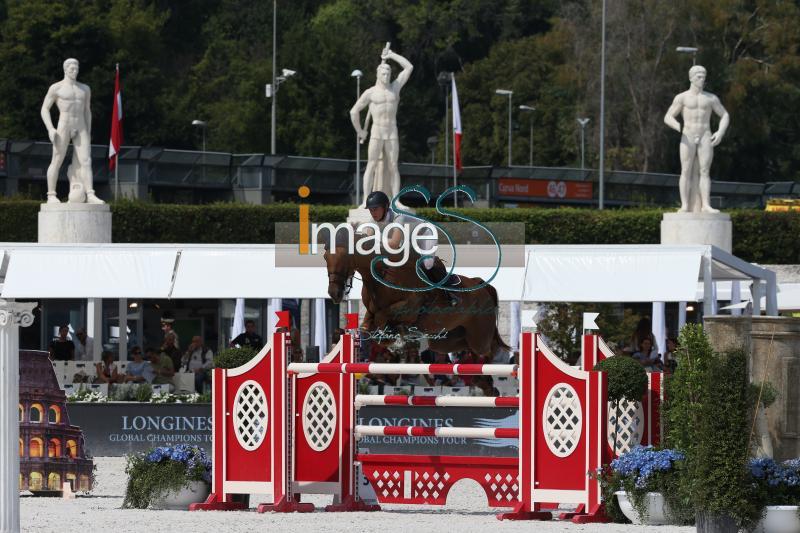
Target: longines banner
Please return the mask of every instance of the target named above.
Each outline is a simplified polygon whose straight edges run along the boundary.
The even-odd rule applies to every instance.
[[[211,440],[212,421],[210,404],[161,404],[139,403],[113,403],[69,403],[68,410],[71,424],[80,426],[84,434],[86,448],[94,456],[120,456],[135,452],[145,451],[156,446],[180,444],[198,445],[210,453],[212,447]]]
[[[92,403],[70,403],[68,408],[71,424],[81,426],[88,451],[94,456],[118,456],[148,450],[153,447],[183,443],[197,445],[211,452],[211,406],[207,404]],[[360,409],[358,423],[364,425],[410,425],[430,427],[463,427],[518,428],[518,413],[517,409],[491,408],[444,408],[426,407],[410,408],[399,406],[371,406]],[[517,439],[480,439],[382,436],[362,438],[359,442],[359,448],[368,453],[396,453],[417,455],[517,456]]]

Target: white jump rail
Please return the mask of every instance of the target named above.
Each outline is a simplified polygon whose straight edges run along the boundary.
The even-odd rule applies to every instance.
[[[518,365],[502,364],[409,364],[375,363],[292,363],[288,365],[288,372],[298,374],[327,373],[356,374],[356,373],[371,374],[412,375],[434,375],[438,374],[461,375],[515,376],[517,375]]]
[[[356,438],[371,436],[400,436],[423,437],[443,437],[485,439],[510,439],[519,438],[519,430],[515,428],[481,428],[459,427],[433,427],[411,426],[372,426],[356,425],[353,430]]]
[[[354,402],[356,409],[366,406],[398,405],[407,406],[464,407],[498,407],[519,408],[519,397],[477,397],[455,396],[426,396],[384,395],[357,395]]]

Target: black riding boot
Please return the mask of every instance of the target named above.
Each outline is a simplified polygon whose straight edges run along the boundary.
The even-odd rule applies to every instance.
[[[434,283],[438,283],[447,276],[447,269],[439,262],[435,263],[431,269],[426,270],[426,274],[429,280]],[[455,292],[447,289],[446,287],[455,286],[457,283],[457,278],[454,276],[449,276],[447,281],[441,288],[449,300],[450,306],[456,306],[460,303],[460,299],[456,296]]]

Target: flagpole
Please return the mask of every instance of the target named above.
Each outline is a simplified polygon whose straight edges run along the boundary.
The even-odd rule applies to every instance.
[[[116,203],[118,201],[119,187],[119,150],[121,150],[121,140],[118,152],[115,155],[115,190],[114,199]],[[120,64],[116,63],[115,84],[116,85],[116,81],[119,75],[119,65]],[[117,97],[116,92],[116,87],[115,85],[115,93],[114,97],[116,102]]]
[[[457,172],[456,149],[456,138],[455,121],[451,132],[453,139],[452,145],[453,147],[453,170],[454,186],[457,187],[458,185]],[[454,207],[458,207],[457,198],[457,190],[454,194]],[[454,73],[451,73],[451,83],[454,79]],[[453,102],[453,109],[455,109],[455,102]],[[453,91],[451,91],[451,99],[452,97]]]

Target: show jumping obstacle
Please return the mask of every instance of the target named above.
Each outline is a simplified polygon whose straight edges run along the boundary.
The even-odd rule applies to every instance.
[[[598,482],[588,475],[612,457],[613,434],[609,443],[607,428],[608,408],[605,375],[590,369],[610,353],[597,335],[584,336],[584,368],[569,367],[548,349],[537,334],[522,334],[519,365],[358,364],[353,362],[356,345],[352,335],[346,334],[321,363],[289,363],[290,342],[286,332],[275,332],[270,343],[250,363],[235,369],[213,369],[213,488],[207,502],[190,506],[190,510],[229,510],[245,508],[232,497],[237,494],[271,494],[272,502],[258,505],[258,512],[313,512],[314,505],[300,502],[301,494],[332,494],[335,500],[325,511],[363,511],[380,509],[361,500],[357,491],[357,465],[370,483],[379,503],[444,505],[452,485],[463,479],[473,479],[483,488],[490,506],[512,508],[498,519],[551,519],[550,510],[563,503],[577,506],[576,512],[560,516],[581,523],[605,520]],[[355,373],[404,374],[437,374],[518,376],[520,397],[485,398],[355,395]],[[468,428],[405,426],[356,426],[357,409],[367,405],[389,405],[455,407],[508,407],[519,409],[519,428]],[[519,457],[424,456],[388,454],[356,454],[356,441],[363,436],[451,437],[519,440]],[[638,442],[650,442],[659,426],[648,422],[646,435],[639,429],[626,432]],[[644,426],[642,413],[633,407],[632,425]]]

